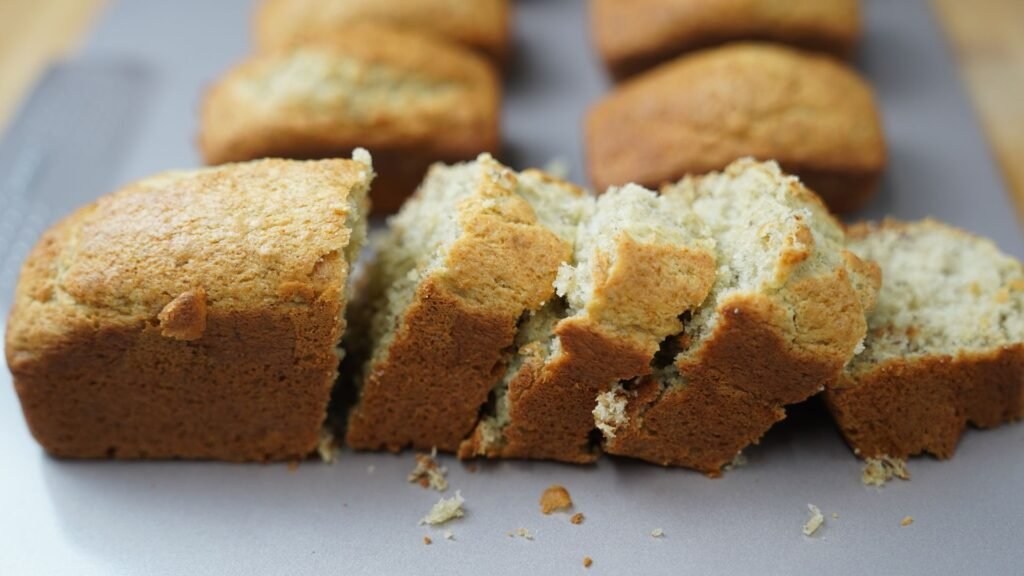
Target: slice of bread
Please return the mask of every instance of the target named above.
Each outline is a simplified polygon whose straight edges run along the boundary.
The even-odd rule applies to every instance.
[[[645,0],[626,2],[619,0],[591,0],[591,31],[597,49],[612,74],[620,78],[665,61],[684,52],[737,40],[761,40],[782,43],[805,49],[826,52],[844,59],[850,57],[861,34],[861,24],[859,0]]]
[[[944,459],[952,456],[959,439],[968,424],[986,428],[1024,416],[1024,269],[1020,262],[1000,252],[992,242],[932,220],[909,223],[888,220],[880,224],[860,224],[849,230],[849,249],[882,265],[883,280],[877,306],[869,318],[869,332],[864,351],[850,363],[840,384],[826,392],[825,399],[844,436],[859,456],[904,458],[925,452]]]
[[[390,230],[378,247],[378,259],[370,266],[367,285],[374,308],[369,336],[373,348],[359,379],[360,396],[349,416],[347,442],[356,449],[400,449],[408,447],[454,451],[476,425],[481,407],[504,368],[505,350],[513,344],[518,319],[554,297],[553,284],[560,264],[571,257],[571,240],[564,236],[575,227],[581,190],[537,173],[517,174],[483,154],[476,162],[452,166],[435,165],[415,195],[390,222]]]
[[[7,360],[29,429],[45,449],[56,456],[82,458],[195,458],[240,461],[302,458],[316,450],[338,364],[336,347],[345,329],[346,286],[350,268],[366,235],[366,198],[373,174],[369,156],[360,150],[355,160],[296,161],[268,160],[188,172],[168,173],[142,180],[84,207],[46,232],[23,267],[6,333]]]
[[[274,50],[307,42],[312,39],[339,34],[347,25],[358,22],[373,22],[387,24],[434,35],[469,47],[489,56],[497,63],[503,62],[508,55],[510,39],[510,8],[506,0],[265,0],[255,14],[255,36],[258,47],[263,51]]]
[[[594,460],[599,453],[590,436],[594,426],[591,414],[594,398],[620,380],[646,374],[662,340],[682,330],[680,316],[692,310],[703,301],[715,280],[713,245],[698,217],[670,196],[663,197],[634,185],[609,191],[595,201],[591,200],[576,233],[573,262],[562,265],[555,285],[561,300],[551,302],[524,322],[517,343],[517,351],[505,375],[492,394],[491,409],[459,451],[461,456],[518,457],[584,462]]]
[[[344,156],[357,146],[369,149],[381,175],[372,189],[375,212],[392,213],[413,192],[432,162],[471,160],[480,152],[496,150],[499,145],[500,88],[497,76],[486,60],[463,48],[430,36],[373,23],[358,23],[339,30],[337,34],[294,47],[257,55],[228,72],[207,94],[202,106],[199,144],[206,162],[212,164],[265,157],[316,158]]]
[[[590,178],[598,189],[633,182],[650,187],[723,168],[736,159],[747,156],[779,161],[783,169],[800,177],[806,186],[820,195],[831,210],[841,213],[856,210],[872,197],[887,160],[881,118],[871,87],[856,72],[831,58],[772,44],[741,43],[694,53],[669,62],[624,84],[593,106],[587,115],[585,139]]]
[[[705,303],[687,320],[681,334],[662,348],[667,360],[655,375],[619,385],[596,400],[595,425],[604,432],[606,452],[645,459],[659,464],[688,466],[714,475],[744,447],[757,441],[774,422],[784,417],[783,405],[802,401],[834,382],[866,334],[865,311],[872,306],[878,282],[878,269],[844,250],[844,232],[818,199],[794,178],[783,174],[775,163],[757,163],[748,159],[733,163],[723,172],[685,180],[661,190],[664,195],[690,207],[706,224],[715,243],[718,276]]]

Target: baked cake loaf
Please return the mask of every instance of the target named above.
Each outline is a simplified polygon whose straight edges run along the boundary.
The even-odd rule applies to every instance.
[[[173,172],[142,180],[81,209],[46,232],[24,264],[6,334],[6,357],[30,431],[45,449],[56,456],[82,458],[185,458],[239,461],[303,458],[316,448],[338,365],[337,347],[344,328],[347,276],[365,235],[366,197],[374,171],[364,150],[355,159],[308,162],[269,160],[188,172]]]
[[[849,248],[863,257],[874,259],[881,265],[883,282],[877,306],[869,318],[869,332],[864,351],[853,359],[839,385],[827,391],[824,397],[844,436],[859,456],[903,458],[925,452],[940,458],[951,458],[959,439],[968,424],[986,429],[1024,416],[1024,269],[1020,262],[1000,252],[993,243],[932,220],[909,223],[888,220],[881,224],[858,224],[849,231]]]
[[[590,462],[600,454],[592,440],[594,398],[619,381],[647,374],[662,340],[683,330],[680,316],[696,308],[705,298],[716,277],[712,244],[701,221],[686,206],[633,184],[604,194],[596,202],[588,198],[587,207],[576,231],[573,262],[562,264],[556,283],[558,296],[524,322],[518,335],[515,354],[505,375],[493,391],[490,406],[473,435],[461,446],[460,456],[540,458],[576,462]]]
[[[665,343],[655,375],[619,384],[595,399],[594,421],[605,437],[605,451],[667,465],[687,466],[713,475],[785,415],[783,406],[804,400],[834,382],[866,334],[866,310],[871,307],[878,287],[878,269],[844,250],[844,232],[820,201],[795,178],[783,175],[775,163],[760,164],[748,159],[735,162],[723,172],[685,180],[662,190],[663,195],[691,208],[705,223],[714,242],[718,273],[706,302],[685,322],[681,334]]]
[[[731,41],[746,40],[760,40],[777,42],[805,49],[825,52],[841,58],[850,57],[861,35],[861,20],[858,0],[634,0],[627,2],[620,0],[591,0],[591,27],[593,40],[608,69],[618,78],[635,73],[685,52]]]
[[[625,83],[589,110],[586,125],[586,148],[591,179],[598,189],[633,182],[652,187],[693,175],[721,169],[737,158],[748,156],[777,160],[785,171],[798,175],[806,186],[820,195],[832,211],[843,213],[859,209],[874,193],[887,159],[881,121],[871,89],[855,72],[831,58],[768,44],[744,43],[708,50],[680,58]]]
[[[255,15],[255,36],[259,48],[264,51],[284,48],[320,37],[334,35],[349,24],[366,21],[382,23],[427,33],[464,45],[487,55],[499,63],[505,60],[509,51],[510,9],[506,0],[265,0]]]
[[[499,145],[500,90],[497,77],[489,63],[472,52],[440,40],[380,25],[363,23],[344,28],[339,34],[295,47],[256,56],[227,73],[208,93],[203,104],[199,143],[205,160],[211,164],[267,157],[279,157],[303,159],[347,156],[355,147],[365,147],[373,154],[380,176],[373,186],[373,210],[383,213],[392,212],[413,192],[432,162],[470,160],[483,151],[495,151]]]
[[[472,432],[492,387],[503,371],[506,349],[513,344],[518,319],[554,297],[553,284],[560,264],[571,258],[571,233],[575,226],[581,190],[537,173],[517,174],[483,154],[476,162],[453,166],[436,165],[413,197],[389,223],[389,231],[377,246],[377,257],[368,270],[367,288],[373,308],[370,333],[371,352],[358,379],[359,398],[349,415],[347,441],[353,448],[398,450],[407,447],[456,451],[464,438]]]

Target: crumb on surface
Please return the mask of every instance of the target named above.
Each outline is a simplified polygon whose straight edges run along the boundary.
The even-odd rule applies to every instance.
[[[748,459],[742,451],[737,453],[731,461],[723,467],[723,471],[727,472],[732,470],[738,468],[748,465]]]
[[[665,536],[664,530],[661,528],[656,528],[651,531],[650,535],[655,538],[661,538]]]
[[[867,458],[862,472],[862,483],[866,485],[881,487],[885,485],[890,479],[897,478],[903,480],[909,480],[911,476],[909,471],[906,467],[906,461],[902,459],[889,457],[884,455],[878,458]]]
[[[584,556],[583,561],[583,565],[585,568],[589,568],[592,564],[593,562],[592,558],[588,556]]]
[[[824,518],[819,508],[812,504],[808,504],[808,508],[810,512],[810,517],[804,525],[803,530],[804,535],[809,536],[813,535],[821,527],[824,522]]]
[[[432,544],[432,539],[428,536],[424,536],[423,538],[423,542],[425,545],[429,545]]]
[[[319,440],[317,446],[317,452],[320,458],[324,463],[331,464],[335,462],[338,449],[334,436],[327,428],[321,430]]]
[[[900,525],[904,527],[911,525],[913,523],[913,519],[910,515],[906,516],[901,520]]]
[[[585,518],[583,512],[579,512],[570,517],[570,522],[575,525],[581,524]]]
[[[831,515],[832,518],[835,519],[839,519],[839,515],[837,512],[833,512]]]
[[[570,494],[566,488],[558,484],[553,484],[545,490],[540,499],[541,512],[546,515],[550,514],[554,511],[567,509],[572,507],[572,502]]]
[[[452,530],[449,529],[444,531],[443,535],[446,540],[454,540],[454,534]]]
[[[436,460],[437,452],[436,447],[428,454],[415,454],[416,466],[407,478],[410,483],[417,482],[424,488],[431,488],[441,492],[445,491],[448,486],[446,478],[447,469],[439,465]]]
[[[436,525],[444,523],[454,519],[464,517],[464,512],[463,508],[464,500],[459,491],[456,491],[455,496],[451,498],[441,498],[431,509],[425,517],[420,520],[421,525],[425,524]]]
[[[516,529],[513,531],[509,531],[508,534],[509,537],[520,537],[531,541],[535,538],[533,534],[530,530],[521,527]]]

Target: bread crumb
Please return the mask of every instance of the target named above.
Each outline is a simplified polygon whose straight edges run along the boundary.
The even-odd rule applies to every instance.
[[[517,528],[516,530],[507,532],[509,537],[520,537],[531,541],[534,539],[534,535],[528,529],[524,528]]]
[[[460,491],[456,491],[454,498],[441,498],[431,509],[425,517],[420,520],[420,525],[426,524],[435,525],[442,524],[456,518],[460,518],[464,516],[463,504],[464,500],[461,495]]]
[[[444,531],[443,535],[446,540],[454,540],[454,533],[449,529]]]
[[[807,522],[803,525],[803,531],[804,535],[809,536],[813,535],[822,525],[824,522],[824,518],[819,508],[811,503],[807,505],[811,515]]]
[[[424,536],[423,539],[423,541],[425,545],[429,545],[432,544],[432,539],[428,536]]]
[[[839,515],[837,512],[833,512],[831,515],[833,519],[839,519]]]
[[[317,453],[323,462],[329,464],[333,464],[336,459],[336,453],[338,449],[337,445],[336,445],[334,436],[328,429],[322,429],[320,433],[320,438],[317,447]]]
[[[415,457],[417,464],[413,471],[409,474],[407,479],[410,483],[414,482],[418,482],[422,487],[435,489],[439,492],[444,492],[448,486],[445,476],[447,472],[446,468],[438,465],[436,461],[437,451],[435,446],[429,455],[425,454],[416,454]]]
[[[894,458],[884,455],[878,458],[867,458],[862,472],[862,484],[880,487],[884,486],[888,481],[894,478],[898,478],[902,480],[909,480],[911,476],[909,471],[906,467],[906,461],[902,459]]]
[[[592,558],[588,556],[584,556],[583,561],[583,565],[585,568],[589,568],[592,564],[593,562]]]
[[[540,499],[541,512],[546,515],[550,514],[554,511],[567,509],[572,507],[572,502],[570,494],[565,487],[554,483],[545,490]]]
[[[655,528],[655,529],[651,531],[650,535],[655,538],[661,538],[665,536],[664,532],[662,528]]]
[[[911,525],[913,522],[913,518],[910,516],[906,516],[901,520],[900,525],[904,527]]]
[[[584,519],[584,513],[579,512],[570,517],[570,522],[575,525],[578,525],[582,523]]]
[[[742,452],[738,452],[734,457],[731,462],[727,464],[723,467],[723,471],[729,471],[738,468],[742,467],[748,464],[748,459]]]

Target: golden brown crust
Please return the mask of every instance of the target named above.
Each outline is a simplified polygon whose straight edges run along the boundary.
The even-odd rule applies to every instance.
[[[414,190],[432,163],[468,160],[485,151],[495,152],[499,145],[500,88],[496,74],[485,60],[455,45],[424,35],[365,22],[347,27],[338,34],[294,48],[260,54],[234,68],[209,90],[203,103],[199,146],[208,164],[272,157],[305,159],[348,156],[357,147],[369,148],[381,177],[373,187],[374,210],[379,213],[395,211]]]
[[[887,160],[880,116],[870,87],[854,72],[830,58],[797,52],[783,47],[745,43],[709,50],[678,59],[624,84],[589,111],[586,126],[586,144],[590,176],[597,189],[632,182],[655,187],[688,175],[721,169],[740,156],[777,160],[786,172],[807,176],[809,186],[821,195],[833,211],[856,209],[870,197]]]
[[[254,23],[256,42],[262,51],[280,49],[315,38],[334,35],[350,23],[367,21],[396,26],[434,35],[470,47],[490,56],[497,63],[505,62],[508,54],[510,39],[509,29],[510,7],[507,0],[357,0],[265,0],[255,14]]]
[[[348,444],[357,449],[387,449],[395,451],[408,447],[454,451],[473,428],[488,394],[504,367],[504,352],[513,342],[517,322],[524,311],[536,309],[553,294],[552,286],[559,264],[569,258],[570,247],[552,232],[539,224],[531,207],[513,192],[515,178],[493,161],[488,161],[480,189],[457,206],[462,235],[448,248],[445,266],[421,283],[384,357],[373,360],[363,382],[360,400],[351,413],[347,434]]]
[[[863,371],[846,376],[840,385],[825,391],[825,400],[844,437],[861,458],[886,456],[904,458],[926,452],[940,458],[952,457],[958,442],[968,423],[985,429],[1024,417],[1024,343],[992,350],[963,353],[958,356],[932,355],[913,358],[895,358]]]
[[[364,163],[335,160],[312,163],[266,161],[188,173],[170,173],[139,182],[83,208],[47,232],[24,264],[5,338],[7,358],[30,430],[47,451],[64,457],[171,458],[214,458],[234,461],[301,458],[315,448],[338,362],[333,350],[344,327],[342,292],[349,268],[341,254],[351,240],[351,200],[367,186],[371,171]],[[302,285],[305,296],[279,297],[280,285]]]
[[[629,2],[618,0],[591,0],[591,32],[597,48],[610,71],[617,77],[624,77],[688,51],[736,40],[760,40],[777,42],[811,50],[826,52],[841,58],[849,58],[861,34],[861,20],[858,0],[633,0]]]

